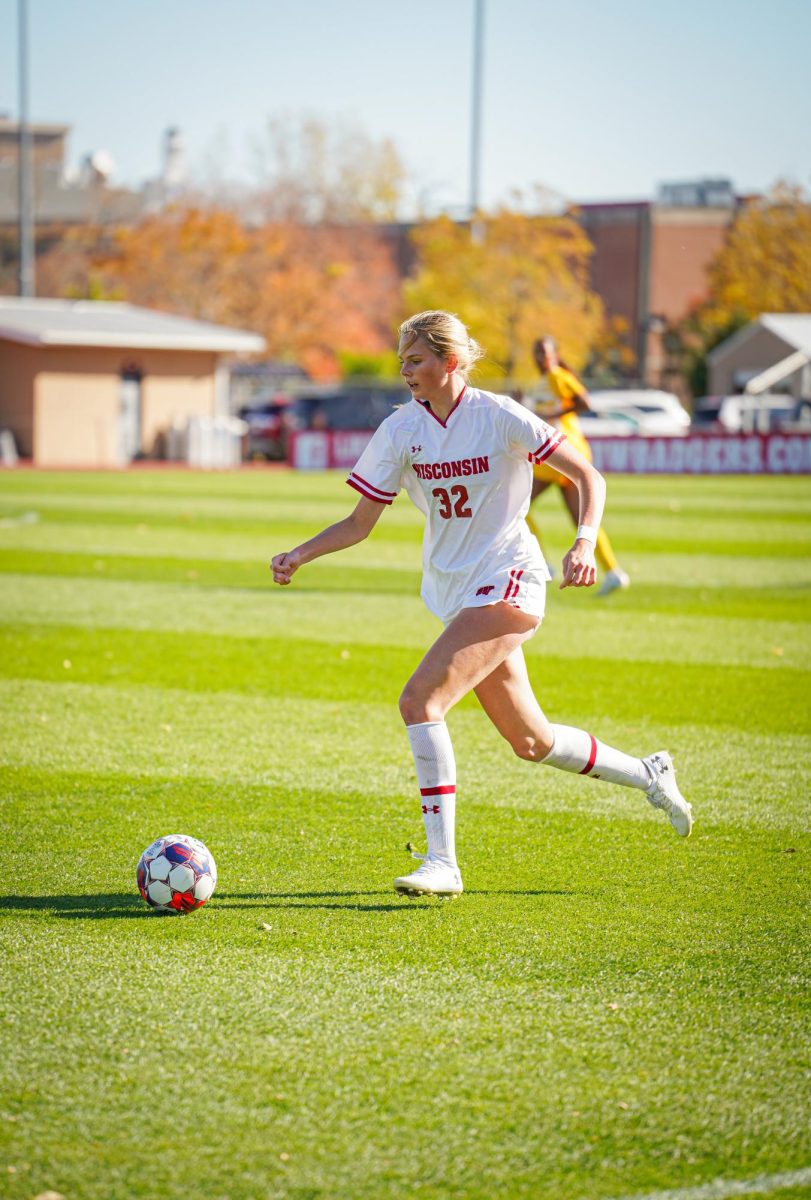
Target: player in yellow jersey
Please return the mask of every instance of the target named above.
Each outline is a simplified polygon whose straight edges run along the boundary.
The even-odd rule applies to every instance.
[[[589,462],[592,458],[590,448],[581,428],[577,413],[589,411],[588,394],[581,382],[559,357],[555,343],[551,337],[546,336],[534,342],[533,356],[540,372],[546,379],[557,403],[552,411],[542,413],[545,419],[565,433],[567,439]],[[576,526],[579,519],[579,500],[577,490],[567,478],[545,463],[533,466],[533,482],[530,504],[551,485],[559,487],[568,511]],[[628,574],[620,568],[605,530],[601,528],[598,532],[594,558],[606,574],[598,594],[604,596],[620,588],[627,588],[630,582]],[[526,520],[540,544],[541,538],[530,508]]]

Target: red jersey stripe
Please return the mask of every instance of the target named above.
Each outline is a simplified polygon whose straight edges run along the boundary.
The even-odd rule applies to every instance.
[[[397,493],[384,491],[368,481],[359,475],[354,470],[350,474],[350,478],[354,479],[361,483],[370,491],[375,493],[382,498],[388,498],[392,499],[396,497]]]
[[[391,505],[393,501],[390,499],[386,499],[379,495],[374,495],[361,484],[351,477],[346,480],[347,484],[359,492],[365,497],[378,503],[386,505]]]
[[[450,794],[456,792],[456,785],[449,785],[451,784],[428,788],[421,788],[419,793],[423,796],[429,796]]]
[[[545,459],[549,457],[553,451],[561,445],[564,440],[563,435],[558,435],[552,439],[532,455],[532,461],[538,464],[542,463]]]
[[[595,738],[589,734],[590,740],[590,752],[588,761],[586,765],[579,773],[585,775],[589,774],[593,768],[596,760],[597,752],[597,744]]]

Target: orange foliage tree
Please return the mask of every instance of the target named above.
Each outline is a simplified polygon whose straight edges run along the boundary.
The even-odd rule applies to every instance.
[[[335,227],[276,221],[252,229],[231,210],[177,206],[148,217],[135,226],[109,231],[88,228],[74,233],[40,265],[46,293],[96,299],[124,299],[134,304],[257,331],[267,339],[269,357],[299,363],[316,378],[336,378],[343,353],[348,350],[375,355],[389,349],[398,308],[400,283],[389,246],[373,226]]]
[[[602,301],[588,287],[588,264],[593,248],[578,223],[569,215],[534,216],[503,208],[492,214],[478,213],[474,226],[477,236],[471,237],[471,229],[442,216],[417,228],[413,234],[418,256],[418,271],[405,287],[405,299],[410,312],[437,307],[456,312],[488,352],[480,367],[480,375],[486,380],[512,379],[527,380],[536,376],[531,354],[532,342],[543,333],[554,335],[572,366],[583,365],[604,324]]]

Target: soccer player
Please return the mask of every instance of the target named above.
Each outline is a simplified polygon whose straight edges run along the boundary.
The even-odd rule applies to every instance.
[[[536,341],[533,347],[533,355],[540,373],[545,377],[558,403],[554,411],[543,414],[547,419],[566,434],[568,440],[587,460],[591,461],[591,451],[580,424],[577,413],[589,411],[588,394],[583,385],[558,355],[556,345],[551,337],[546,336]],[[533,466],[533,480],[530,504],[552,484],[558,487],[576,526],[579,520],[579,494],[574,482],[562,472],[555,470],[549,463],[538,463]],[[598,532],[595,553],[596,561],[606,573],[598,594],[604,597],[619,588],[627,588],[630,582],[629,576],[620,568],[606,532],[602,527]],[[541,545],[540,533],[530,509],[526,520]]]
[[[547,461],[570,480],[579,497],[579,524],[573,544],[563,559],[561,587],[590,587],[595,581],[594,547],[604,503],[604,479],[561,433],[511,399],[469,386],[468,377],[482,351],[456,316],[431,310],[407,319],[400,328],[399,351],[401,374],[413,398],[382,422],[346,482],[361,495],[351,513],[294,549],[274,556],[271,566],[275,583],[286,586],[304,563],[363,541],[403,487],[425,518],[421,597],[445,627],[404,687],[399,703],[415,762],[428,848],[420,867],[394,881],[396,891],[406,894],[459,895],[463,887],[455,852],[456,766],[445,714],[472,690],[491,721],[521,759],[639,789],[654,807],[665,810],[677,834],[687,838],[692,826],[691,810],[677,786],[671,757],[664,750],[640,759],[607,746],[582,729],[549,723],[529,684],[522,644],[535,633],[543,616],[548,569],[526,523],[533,464]]]

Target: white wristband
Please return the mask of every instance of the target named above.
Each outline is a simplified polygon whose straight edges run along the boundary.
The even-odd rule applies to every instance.
[[[582,524],[577,527],[576,540],[581,539],[586,540],[596,545],[597,537],[597,531],[593,526]]]

